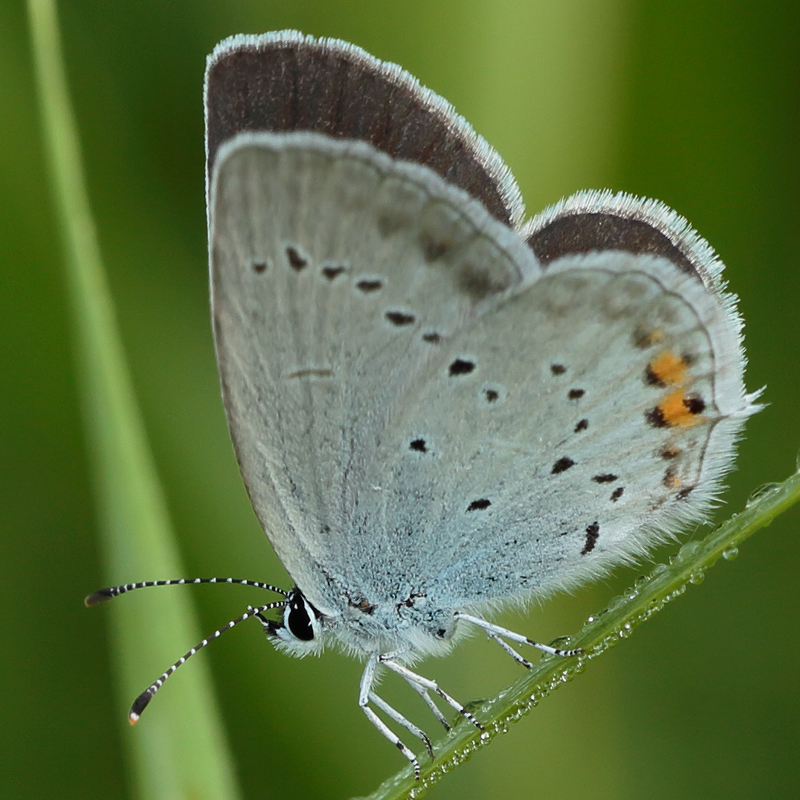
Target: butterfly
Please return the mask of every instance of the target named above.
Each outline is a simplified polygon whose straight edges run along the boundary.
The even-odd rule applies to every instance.
[[[422,657],[445,655],[470,630],[482,630],[524,666],[531,666],[515,645],[569,658],[580,653],[543,644],[490,622],[491,610],[571,588],[634,559],[688,524],[705,518],[731,465],[745,419],[760,408],[745,390],[741,319],[720,278],[723,264],[683,218],[659,202],[606,191],[581,191],[526,221],[520,191],[500,157],[449,104],[396,65],[383,63],[352,44],[285,31],[258,36],[235,36],[220,43],[208,59],[205,86],[208,225],[212,319],[224,404],[241,474],[258,518],[295,585],[289,590],[254,581],[215,578],[135,583],[102,590],[86,599],[90,605],[142,586],[211,582],[242,583],[279,593],[281,599],[249,610],[182,657],[133,703],[133,722],[174,669],[223,631],[254,615],[277,648],[299,657],[334,644],[365,661],[357,702],[372,723],[421,773],[417,756],[387,724],[387,718],[433,751],[429,736],[376,693],[376,674],[385,668],[406,680],[445,727],[449,725],[434,696],[481,729],[481,722],[436,683],[413,670]]]

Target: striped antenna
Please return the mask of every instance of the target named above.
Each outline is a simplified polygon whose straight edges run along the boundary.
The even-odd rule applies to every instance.
[[[84,602],[87,607],[93,606],[118,596],[137,589],[159,586],[207,584],[221,583],[242,585],[267,590],[282,595],[284,599],[272,602],[256,608],[248,606],[246,612],[236,619],[232,620],[196,645],[177,661],[151,685],[135,699],[128,716],[129,722],[134,725],[139,719],[142,712],[158,690],[173,673],[192,656],[226,631],[252,616],[257,616],[264,621],[261,616],[264,611],[286,606],[289,592],[269,584],[245,579],[211,577],[213,578],[202,578],[147,581],[114,586],[99,590],[86,597]]]
[[[138,589],[156,586],[187,585],[192,584],[211,584],[222,583],[243,585],[275,592],[285,597],[290,596],[287,591],[269,584],[251,580],[232,578],[214,578],[203,578],[183,579],[148,581],[121,585],[102,589],[95,592],[86,597],[84,602],[87,607],[93,606],[128,592]]]
[[[286,600],[281,600],[258,607],[248,606],[246,612],[237,618],[227,623],[223,628],[219,629],[192,648],[177,661],[143,692],[138,696],[132,705],[128,717],[130,724],[136,724],[144,710],[156,693],[170,676],[192,656],[226,631],[252,616],[259,616],[265,611],[286,605]]]

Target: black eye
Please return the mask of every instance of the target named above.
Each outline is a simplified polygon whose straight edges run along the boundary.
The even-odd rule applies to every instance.
[[[302,641],[310,641],[314,639],[314,633],[309,614],[309,610],[301,594],[297,591],[290,599],[288,612],[285,622],[287,628],[294,637]]]

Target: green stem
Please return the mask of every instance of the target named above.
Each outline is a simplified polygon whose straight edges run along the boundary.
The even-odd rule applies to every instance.
[[[75,335],[75,347],[82,406],[97,501],[102,547],[110,585],[142,575],[173,576],[183,573],[172,536],[166,506],[135,398],[116,322],[114,307],[106,280],[82,170],[78,134],[70,104],[61,51],[54,0],[28,0],[28,8],[42,124],[63,245],[67,282]],[[200,660],[169,688],[170,713],[151,712],[136,730],[125,729],[124,739],[129,746],[137,796],[156,799],[185,797],[230,800],[239,796],[206,665]],[[162,669],[178,648],[198,642],[198,625],[186,594],[160,594],[157,613],[146,599],[112,609],[112,652],[119,668],[119,687],[127,705]],[[143,678],[141,662],[161,665]]]
[[[435,749],[436,756],[433,762],[424,766],[420,782],[416,783],[409,768],[404,768],[369,796],[369,800],[393,800],[416,797],[469,757],[479,748],[489,744],[497,734],[506,730],[510,724],[519,720],[552,691],[584,671],[588,663],[631,634],[635,628],[685,592],[687,585],[701,583],[707,570],[721,558],[735,558],[741,543],[800,500],[800,473],[796,473],[780,485],[771,484],[754,493],[744,510],[710,531],[703,539],[686,543],[668,564],[659,564],[631,589],[612,601],[606,610],[589,618],[581,631],[558,646],[583,648],[586,654],[570,659],[544,657],[521,678],[494,698],[470,709],[485,726],[484,734],[462,719]]]

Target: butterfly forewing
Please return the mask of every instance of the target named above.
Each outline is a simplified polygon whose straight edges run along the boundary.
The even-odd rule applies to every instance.
[[[423,385],[431,363],[441,361],[441,349],[484,308],[538,274],[537,260],[519,238],[463,193],[423,168],[394,161],[365,144],[337,142],[314,134],[245,135],[221,151],[212,192],[212,299],[217,351],[225,402],[237,456],[254,508],[289,573],[322,611],[341,601],[330,575],[340,575],[358,584],[357,566],[365,556],[361,541],[366,530],[383,542],[397,539],[394,523],[385,518],[386,499],[399,488],[384,483],[390,472],[376,473],[376,459],[383,458],[386,432],[398,414],[405,414]]]

